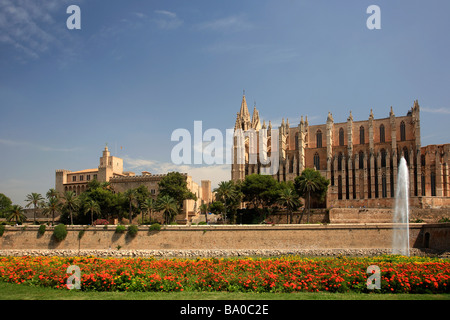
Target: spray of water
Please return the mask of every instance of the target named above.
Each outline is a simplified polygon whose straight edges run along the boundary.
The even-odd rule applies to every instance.
[[[398,173],[395,203],[395,210],[393,218],[394,227],[393,238],[393,254],[399,254],[409,256],[409,182],[408,167],[405,159],[402,157],[400,161]]]

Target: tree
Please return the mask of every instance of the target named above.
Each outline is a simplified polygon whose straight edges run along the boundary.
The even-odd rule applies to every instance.
[[[146,198],[142,204],[141,203],[142,213],[144,213],[145,212],[149,214],[149,220],[152,221],[152,216],[153,210],[155,210],[156,205],[156,201],[152,198]],[[144,215],[142,215],[142,222],[144,222]]]
[[[84,192],[78,196],[79,202],[81,207],[79,211],[80,215],[80,218],[84,216],[83,208],[83,204],[91,199],[97,202],[100,207],[101,212],[99,218],[109,219],[111,215],[119,217],[123,214],[122,213],[127,211],[128,204],[123,194],[119,193],[114,194],[109,188],[104,188],[101,183],[98,183],[95,179],[88,184],[88,189]]]
[[[101,213],[100,207],[98,203],[95,200],[89,199],[84,205],[85,214],[90,213],[91,215],[91,225],[93,225],[94,219],[93,220],[94,213],[99,214]]]
[[[148,210],[145,204],[145,203],[147,199],[154,199],[150,198],[150,192],[146,186],[145,185],[141,185],[135,189],[136,193],[136,200],[138,208],[141,213],[142,217],[142,221],[144,221],[144,211]]]
[[[203,203],[199,207],[201,213],[205,215],[205,222],[208,223],[208,219],[207,215],[208,211],[208,205]]]
[[[286,187],[288,188],[282,188],[279,192],[279,197],[277,201],[278,203],[286,208],[287,212],[287,223],[291,223],[292,225],[293,219],[293,211],[297,209],[301,204],[300,203],[298,194],[292,188]]]
[[[178,212],[178,205],[175,199],[167,195],[161,195],[163,196],[158,196],[156,207],[157,211],[162,211],[164,215],[165,224],[170,224],[168,223],[172,222],[173,218]]]
[[[78,205],[78,201],[76,195],[73,191],[66,191],[63,196],[64,202],[64,203],[63,207],[69,211],[69,213],[71,221],[71,225],[73,225],[73,211],[77,209]]]
[[[39,205],[44,199],[41,194],[37,193],[31,193],[26,196],[26,200],[24,201],[27,201],[26,207],[29,208],[27,207],[33,206],[34,210],[33,212],[34,218],[34,224],[36,224],[36,212]]]
[[[241,189],[244,196],[244,201],[252,203],[254,208],[264,207],[268,206],[272,204],[277,200],[280,188],[279,184],[273,177],[269,175],[256,174],[252,174],[245,177]]]
[[[161,179],[158,185],[159,187],[159,195],[163,196],[166,195],[171,197],[175,200],[179,207],[182,207],[183,201],[188,199],[197,200],[196,195],[189,190],[187,185],[186,176],[185,176],[178,172],[169,172],[166,176]]]
[[[7,219],[9,221],[15,220],[17,224],[20,224],[26,220],[26,216],[24,215],[24,211],[22,207],[19,205],[14,205],[8,210],[8,214]]]
[[[0,216],[1,216],[5,213],[6,213],[11,209],[12,203],[12,202],[9,197],[8,197],[2,193],[0,193]]]
[[[243,193],[241,191],[240,185],[231,180],[229,181],[224,181],[220,182],[218,186],[214,191],[216,194],[216,199],[224,204],[225,213],[230,213],[232,217],[231,218],[233,224],[236,223],[236,214],[243,197]]]
[[[136,189],[127,189],[124,194],[127,200],[129,207],[129,224],[132,224],[132,214],[133,202],[137,200],[137,194]]]
[[[48,200],[44,205],[43,213],[47,215],[52,215],[52,225],[54,225],[55,213],[59,211],[61,209],[61,205],[58,198],[56,197],[50,196],[48,199]]]
[[[52,188],[51,189],[50,188],[46,194],[47,199],[54,198],[58,198],[58,196],[59,196],[57,191],[55,190],[57,189]]]
[[[209,209],[211,213],[216,214],[222,214],[225,212],[226,212],[224,204],[220,201],[214,201],[209,205]]]
[[[306,168],[301,175],[296,177],[294,180],[294,187],[299,196],[304,197],[307,205],[307,221],[309,224],[310,211],[311,197],[322,201],[326,194],[330,181],[322,176],[319,171],[311,168]]]

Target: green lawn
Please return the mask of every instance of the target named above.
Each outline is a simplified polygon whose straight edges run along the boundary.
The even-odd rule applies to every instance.
[[[173,292],[169,293],[161,292],[84,292],[77,290],[60,290],[49,288],[27,286],[0,282],[0,300],[450,300],[450,294],[380,294],[372,293],[368,294],[352,293],[328,293],[324,292],[314,293],[251,293],[207,292]]]

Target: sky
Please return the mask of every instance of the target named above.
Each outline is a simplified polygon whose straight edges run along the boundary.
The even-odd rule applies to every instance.
[[[417,99],[421,108],[421,125],[422,145],[449,143],[450,98],[450,39],[449,1],[377,0],[330,1],[268,0],[150,1],[0,0],[0,190],[16,204],[24,205],[25,196],[33,191],[44,194],[55,185],[55,169],[79,170],[97,167],[106,143],[112,155],[124,158],[124,170],[139,173],[144,170],[157,174],[172,171],[187,172],[197,182],[207,178],[215,186],[221,181],[230,179],[230,166],[226,164],[201,165],[173,164],[170,151],[179,143],[170,138],[175,129],[185,129],[193,134],[194,121],[202,121],[202,131],[212,128],[222,131],[233,128],[244,90],[250,112],[255,104],[262,119],[277,124],[288,117],[291,126],[298,125],[301,116],[307,116],[310,124],[324,124],[329,111],[336,122],[345,122],[351,110],[355,121],[368,119],[371,108],[376,119],[388,117],[391,105],[397,116],[405,115]],[[67,24],[73,14],[66,9],[72,4],[80,7],[80,29],[68,29]],[[366,13],[370,5],[378,5],[381,29],[368,29],[367,24],[374,12]]]

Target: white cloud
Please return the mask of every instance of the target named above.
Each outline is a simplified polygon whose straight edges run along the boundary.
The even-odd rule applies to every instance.
[[[450,109],[445,108],[441,108],[433,109],[434,108],[421,107],[421,111],[430,113],[445,114],[450,114]]]
[[[0,0],[0,35],[1,33],[0,42],[13,47],[21,54],[14,58],[22,61],[35,60],[53,48],[57,47],[61,50],[65,50],[60,40],[63,36],[63,28],[55,28],[56,21],[51,16],[63,8],[68,1],[59,1],[55,0],[47,1],[17,0],[19,1]]]
[[[154,174],[163,174],[175,171],[182,173],[186,173],[191,176],[195,183],[199,183],[203,180],[210,180],[213,188],[217,186],[222,181],[227,181],[231,179],[231,165],[226,164],[220,165],[207,165],[203,166],[183,165],[177,165],[170,162],[164,162],[128,157],[130,156],[125,156],[124,161],[128,170],[135,170],[148,171]],[[135,173],[139,175],[139,172]]]
[[[207,30],[225,32],[237,32],[251,29],[254,26],[249,22],[248,22],[246,18],[243,14],[239,14],[213,20],[202,23],[197,26],[201,30]]]
[[[158,27],[159,29],[168,30],[175,29],[179,27],[183,24],[183,20],[179,19],[176,13],[164,10],[157,10],[155,11],[154,11],[158,17],[154,19],[154,21]]]

